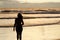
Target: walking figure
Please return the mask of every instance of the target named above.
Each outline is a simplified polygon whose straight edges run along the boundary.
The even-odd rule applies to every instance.
[[[21,40],[22,36],[22,33],[23,29],[22,25],[24,25],[23,19],[23,15],[22,17],[21,13],[18,13],[16,20],[15,18],[15,23],[13,29],[14,32],[16,28],[17,38],[17,40],[20,39]]]

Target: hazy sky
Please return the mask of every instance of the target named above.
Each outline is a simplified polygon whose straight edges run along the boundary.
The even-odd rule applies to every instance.
[[[38,8],[42,7],[46,7],[53,8],[55,7],[56,8],[60,8],[60,0],[0,0],[0,8],[35,8],[33,7],[37,8],[40,7]],[[31,3],[29,4],[22,4],[24,3]],[[59,2],[57,3],[52,3],[54,2]],[[40,4],[35,4],[35,3],[39,3]],[[49,3],[44,3],[47,2]],[[32,3],[34,4],[31,4]]]
[[[38,3],[49,2],[60,2],[60,0],[17,0],[15,1],[24,2],[34,3]]]
[[[24,2],[33,3],[39,3],[50,2],[60,2],[60,0],[0,0],[1,1],[17,1],[21,3],[26,3]]]

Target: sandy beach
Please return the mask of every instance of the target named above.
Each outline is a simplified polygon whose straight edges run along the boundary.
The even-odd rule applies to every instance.
[[[56,24],[58,25],[53,25],[41,26],[33,26],[27,27],[23,27],[22,40],[58,40],[59,39],[60,40],[60,31],[59,33],[60,29],[60,25]],[[7,28],[3,27],[5,28],[0,28],[0,40],[16,40],[16,32],[12,30],[14,28],[10,27],[5,27]]]
[[[25,19],[26,18],[23,19],[24,21],[23,31],[22,36],[22,40],[60,40],[60,31],[59,33],[60,29],[60,18],[59,17],[57,18],[46,18],[47,17],[55,17],[60,16],[60,14],[22,14],[24,18],[25,17],[29,17]],[[15,19],[14,18],[18,17],[17,16],[17,14],[0,14],[0,18],[6,18],[4,19],[0,19],[0,40],[16,40],[16,32],[12,30],[13,28]],[[6,19],[7,18],[12,18],[13,16],[13,19]],[[30,17],[31,17],[31,18],[30,19]],[[33,18],[32,19],[32,17],[33,17]],[[39,19],[39,17],[40,17],[40,18]],[[43,18],[42,19],[42,17],[43,17]],[[7,27],[6,28],[6,26],[7,26]],[[45,17],[45,18],[44,18],[44,17]]]

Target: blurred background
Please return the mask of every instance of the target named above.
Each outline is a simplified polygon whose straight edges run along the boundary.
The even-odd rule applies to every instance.
[[[21,11],[24,12],[22,14],[24,22],[23,28],[22,39],[23,40],[60,40],[60,31],[59,33],[60,29],[60,0],[0,0],[0,40],[16,40],[16,32],[13,31],[13,27],[15,22],[15,18],[16,18],[18,13]]]

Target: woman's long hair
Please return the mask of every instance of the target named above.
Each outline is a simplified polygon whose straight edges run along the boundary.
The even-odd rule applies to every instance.
[[[20,13],[18,13],[17,17],[18,19],[22,19],[22,14]]]

